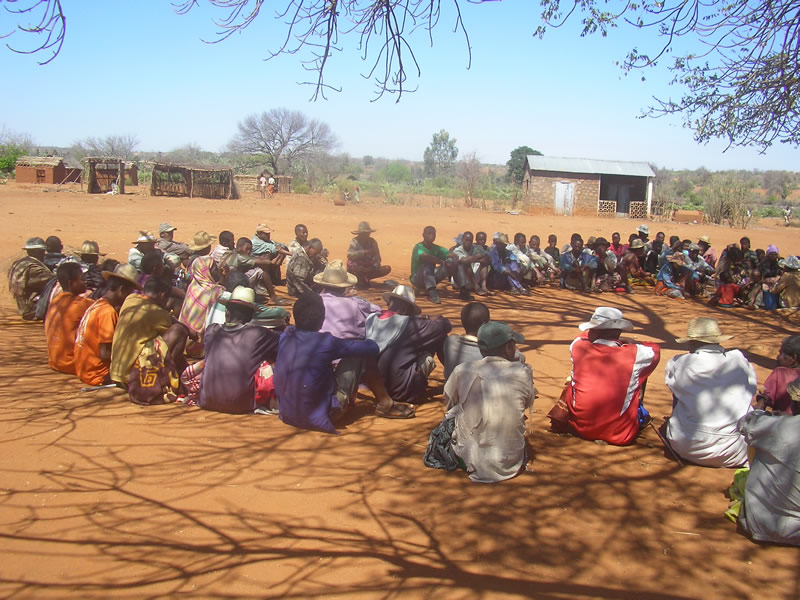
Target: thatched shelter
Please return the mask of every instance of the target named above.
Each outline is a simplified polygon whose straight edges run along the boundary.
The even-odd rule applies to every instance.
[[[232,168],[217,168],[199,167],[161,163],[154,163],[152,172],[151,195],[155,196],[192,197],[200,197],[214,199],[229,199],[238,197],[235,188]]]
[[[71,168],[66,167],[62,157],[44,157],[25,156],[18,158],[15,164],[16,181],[20,183],[30,183],[61,184],[71,182],[79,182],[81,178],[81,169]]]
[[[236,174],[234,178],[235,185],[239,192],[259,192],[259,181],[260,175],[252,175]],[[278,193],[291,193],[292,176],[279,175],[274,177],[275,181],[275,191]],[[268,178],[270,174],[264,174]]]
[[[117,184],[119,193],[124,193],[125,189],[126,173],[126,163],[123,159],[107,157],[86,157],[82,161],[86,166],[87,175],[85,179],[87,186],[87,193],[92,194],[103,194],[112,190],[112,184]]]

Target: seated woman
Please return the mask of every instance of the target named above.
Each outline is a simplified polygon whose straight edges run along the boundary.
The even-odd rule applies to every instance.
[[[800,260],[795,256],[790,256],[778,262],[783,271],[783,273],[778,281],[770,291],[779,296],[779,306],[782,308],[794,308],[800,306]]]
[[[666,257],[666,261],[658,272],[656,285],[654,290],[657,295],[666,296],[672,298],[677,298],[684,299],[685,280],[688,273],[687,268],[688,264],[686,256],[681,252],[676,252]]]
[[[764,382],[764,389],[757,395],[756,407],[762,409],[768,408],[775,413],[799,414],[793,411],[793,405],[787,389],[788,385],[800,377],[800,335],[793,335],[785,338],[782,342],[776,360],[777,365]]]

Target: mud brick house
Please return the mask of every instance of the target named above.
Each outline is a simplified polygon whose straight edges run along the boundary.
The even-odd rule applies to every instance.
[[[42,157],[24,156],[17,159],[15,164],[16,182],[21,183],[31,183],[60,184],[72,182],[81,182],[81,169],[66,166],[62,157]]]
[[[651,213],[654,173],[648,163],[574,158],[565,158],[529,155],[526,159],[523,182],[523,201],[530,212],[569,215],[593,215],[647,219]]]

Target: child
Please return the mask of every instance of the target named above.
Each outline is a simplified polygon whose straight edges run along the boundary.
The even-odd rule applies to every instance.
[[[544,251],[551,256],[555,264],[558,265],[560,264],[560,252],[557,246],[557,236],[554,234],[550,234],[548,237],[548,246]]]
[[[740,286],[733,282],[733,277],[730,271],[726,270],[720,273],[719,277],[720,285],[712,296],[709,301],[709,305],[714,306],[718,306],[722,308],[733,308],[735,305],[735,300],[740,291]]]
[[[773,413],[779,413],[794,414],[791,397],[787,391],[787,385],[800,377],[800,335],[793,335],[785,338],[782,343],[776,359],[777,366],[767,378],[764,383],[764,389],[756,396],[756,407],[762,409],[767,406],[772,408]]]

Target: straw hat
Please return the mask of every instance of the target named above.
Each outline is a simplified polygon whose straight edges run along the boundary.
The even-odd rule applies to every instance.
[[[372,233],[376,231],[370,227],[369,222],[363,221],[359,223],[357,230],[350,232],[355,235],[363,233]]]
[[[508,236],[504,233],[498,232],[493,238],[494,242],[499,242],[508,246],[509,242]]]
[[[177,228],[168,223],[164,222],[166,223],[161,223],[159,226],[159,234],[161,234],[177,230]]]
[[[255,292],[252,288],[243,286],[238,286],[232,291],[230,299],[220,299],[219,302],[224,305],[235,305],[247,308],[253,311],[257,310],[255,302]]]
[[[391,298],[395,298],[405,302],[412,306],[414,315],[418,314],[422,311],[417,304],[416,306],[416,297],[413,289],[408,286],[402,285],[397,285],[391,293],[387,292],[382,295],[383,299],[388,303]]]
[[[209,235],[206,231],[198,231],[194,236],[193,243],[189,245],[189,249],[194,252],[200,251],[210,247],[212,245],[214,237]]]
[[[256,233],[270,233],[274,231],[265,223],[260,223],[256,228]]]
[[[39,249],[46,250],[46,245],[44,241],[41,237],[32,237],[27,240],[23,249],[28,250],[34,250]]]
[[[735,336],[731,335],[723,335],[716,320],[708,317],[699,317],[691,320],[688,325],[687,336],[680,338],[676,338],[676,343],[685,343],[689,341],[698,341],[713,344],[717,344],[723,341],[729,340]]]
[[[800,260],[795,256],[789,256],[784,259],[779,260],[778,263],[779,267],[794,271],[800,270]]]
[[[710,241],[710,237],[706,234],[699,236],[699,238],[698,243],[702,242],[710,246],[711,242]]]
[[[356,276],[349,273],[342,261],[337,259],[330,261],[323,272],[314,275],[313,279],[315,283],[327,287],[346,288],[355,285],[358,281]]]
[[[95,241],[87,240],[82,243],[79,253],[80,254],[104,256],[104,253],[99,252],[99,244]]]
[[[681,265],[686,266],[688,265],[688,261],[686,255],[682,252],[675,252],[667,256],[666,260],[672,263]]]
[[[635,249],[644,248],[644,243],[641,239],[637,238],[630,243],[629,249]]]
[[[583,323],[578,326],[579,330],[584,331],[591,329],[618,329],[630,331],[634,328],[631,322],[623,318],[623,314],[620,310],[610,307],[599,307],[595,309],[590,321]]]
[[[143,243],[153,242],[153,243],[157,241],[152,232],[148,231],[142,230],[137,240],[133,241],[132,244],[136,244]]]
[[[791,401],[796,403],[800,403],[800,379],[796,379],[786,385],[786,391],[789,396]]]
[[[647,224],[643,224],[638,227],[637,231],[644,234],[649,236],[649,227]]]
[[[109,271],[102,271],[101,274],[104,279],[107,280],[112,277],[131,284],[140,291],[142,288],[138,281],[138,271],[131,265],[126,263],[122,263],[117,265],[113,272]]]

